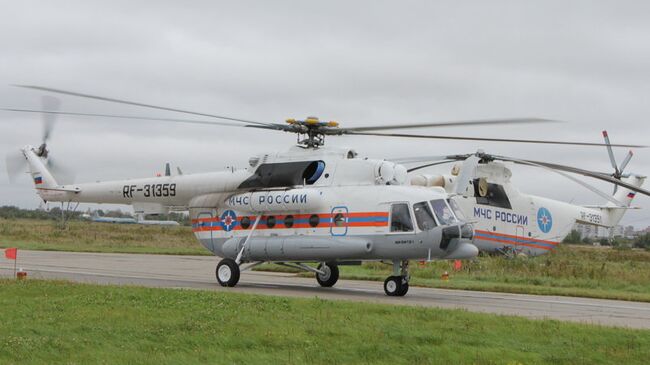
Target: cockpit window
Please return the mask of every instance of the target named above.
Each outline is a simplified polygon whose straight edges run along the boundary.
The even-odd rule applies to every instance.
[[[396,204],[393,204],[391,208],[391,225],[390,232],[409,232],[413,231],[413,226],[411,216],[409,210],[408,204],[404,203],[400,203]]]
[[[414,204],[413,207],[414,212],[416,221],[419,229],[423,231],[427,231],[432,229],[437,226],[430,207],[426,201]]]
[[[441,225],[448,225],[452,224],[457,223],[457,221],[451,209],[447,204],[445,200],[440,199],[438,200],[432,200],[431,205],[433,209],[435,215]]]
[[[465,221],[467,220],[465,216],[461,210],[458,204],[455,200],[451,199],[446,200],[449,204],[454,214],[458,220],[462,220]]]

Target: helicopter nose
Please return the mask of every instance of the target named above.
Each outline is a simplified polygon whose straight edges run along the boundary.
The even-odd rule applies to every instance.
[[[446,256],[445,255],[445,259],[470,259],[478,256],[479,252],[478,248],[468,240],[462,239],[457,245],[455,249]]]

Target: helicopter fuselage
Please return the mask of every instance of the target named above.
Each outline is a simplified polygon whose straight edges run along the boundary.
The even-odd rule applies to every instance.
[[[447,201],[448,195],[443,189],[433,189],[406,185],[405,168],[387,161],[356,158],[354,152],[328,149],[312,150],[297,148],[285,154],[265,155],[251,159],[251,166],[246,169],[197,174],[169,176],[59,186],[30,148],[24,148],[24,152],[30,164],[38,193],[46,201],[130,204],[137,210],[160,212],[176,208],[189,210],[194,234],[208,250],[221,257],[235,258],[240,252],[243,261],[322,261],[434,259],[469,258],[476,256],[478,250],[470,242],[472,235],[472,227],[458,219]]]

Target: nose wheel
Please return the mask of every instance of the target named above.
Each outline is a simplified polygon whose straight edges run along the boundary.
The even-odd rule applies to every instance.
[[[234,287],[238,282],[240,278],[240,269],[238,264],[234,260],[227,258],[221,260],[217,266],[216,271],[216,276],[217,280],[221,286],[226,287]]]
[[[402,296],[406,295],[409,289],[409,279],[408,266],[409,262],[405,260],[400,263],[399,261],[394,261],[393,265],[394,269],[394,274],[399,274],[397,275],[389,276],[384,282],[384,290],[386,295],[391,296]]]

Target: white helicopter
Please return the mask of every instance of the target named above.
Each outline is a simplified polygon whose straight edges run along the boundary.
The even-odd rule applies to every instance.
[[[478,255],[478,248],[472,243],[473,227],[461,218],[458,209],[449,203],[450,194],[443,189],[408,185],[406,167],[388,161],[358,158],[354,150],[323,147],[325,135],[380,135],[376,130],[460,125],[478,125],[546,122],[539,119],[498,120],[398,125],[341,129],[336,122],[322,122],[313,117],[300,121],[291,119],[285,124],[263,123],[35,86],[24,86],[33,89],[227,120],[231,123],[175,119],[164,119],[168,122],[233,125],[290,132],[298,135],[298,145],[285,152],[251,157],[248,169],[80,184],[59,184],[44,162],[48,155],[46,141],[39,147],[25,146],[20,152],[27,163],[38,194],[43,200],[70,203],[90,202],[97,203],[132,204],[137,212],[162,212],[175,209],[189,209],[195,235],[208,250],[223,258],[217,265],[216,278],[220,285],[231,287],[238,283],[241,271],[266,262],[274,262],[314,272],[319,285],[330,288],[338,279],[338,264],[370,260],[391,261],[394,273],[384,281],[384,292],[390,296],[403,296],[408,292],[409,260],[468,259]],[[42,110],[4,109],[15,111],[125,118],[120,116]],[[470,190],[471,180],[456,181],[455,195]],[[460,175],[470,174],[475,165],[471,159],[466,159]],[[311,262],[320,263],[316,269],[305,264]],[[438,138],[434,136],[415,135],[419,138]],[[135,117],[134,119],[159,119]]]
[[[616,163],[607,134],[604,130],[603,134],[615,172],[611,175],[545,162],[525,160],[502,156],[495,156],[480,151],[474,154],[446,156],[426,159],[439,161],[411,168],[410,173],[433,165],[463,161],[474,164],[475,168],[465,170],[469,175],[463,175],[456,164],[449,175],[434,175],[422,174],[412,175],[410,180],[412,185],[443,188],[449,193],[462,192],[452,197],[450,204],[474,225],[473,243],[483,252],[536,256],[552,251],[570,232],[576,223],[587,224],[610,228],[616,226],[630,207],[631,203],[637,192],[646,193],[641,188],[646,176],[622,173],[634,154],[630,151],[620,166]],[[538,167],[550,172],[557,173],[576,182],[594,192],[608,202],[603,206],[581,206],[523,193],[510,183],[511,170],[505,163],[512,163]],[[612,196],[567,174],[566,172],[590,177],[616,184]],[[422,161],[427,158],[401,159],[403,163]],[[470,182],[464,191],[458,190],[456,184]]]

